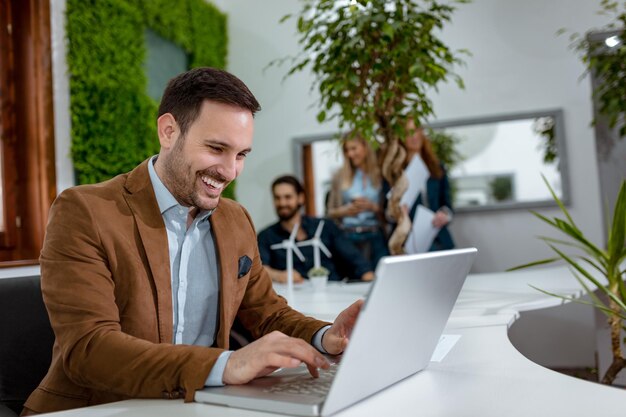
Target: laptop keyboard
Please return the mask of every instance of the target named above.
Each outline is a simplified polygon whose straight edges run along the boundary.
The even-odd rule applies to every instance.
[[[288,381],[276,384],[265,390],[265,392],[286,394],[307,395],[314,395],[325,396],[329,390],[337,370],[338,366],[332,365],[329,370],[320,370],[320,374],[319,378],[315,378],[309,377],[305,379]]]

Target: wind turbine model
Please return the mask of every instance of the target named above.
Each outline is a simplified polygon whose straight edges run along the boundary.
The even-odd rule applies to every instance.
[[[299,259],[303,262],[305,261],[305,258],[297,246],[295,242],[295,238],[299,227],[299,223],[296,223],[293,228],[289,237],[289,239],[284,240],[280,243],[274,244],[269,247],[274,250],[279,249],[285,249],[287,257],[287,284],[288,298],[293,298],[293,253],[295,252]]]
[[[329,258],[332,257],[331,253],[321,240],[321,235],[323,228],[324,224],[324,220],[321,220],[312,238],[308,240],[297,243],[296,246],[302,247],[305,246],[313,246],[314,254],[314,267],[317,268],[321,267],[320,250]]]

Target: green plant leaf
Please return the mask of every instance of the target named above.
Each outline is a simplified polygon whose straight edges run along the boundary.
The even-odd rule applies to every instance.
[[[610,231],[608,242],[608,252],[610,258],[618,259],[623,251],[626,237],[626,181],[622,181],[619,193],[615,205],[613,217],[613,226]]]
[[[553,250],[558,253],[560,257],[564,259],[567,262],[582,275],[594,284],[597,288],[603,292],[624,310],[626,311],[626,304],[618,297],[614,294],[587,271],[579,265],[567,255],[554,246],[550,245]],[[609,282],[609,286],[613,283]]]
[[[546,242],[548,242],[569,246],[574,247],[580,249],[584,251],[585,247],[578,244],[574,242],[568,241],[540,235],[536,237]]]
[[[580,256],[576,258],[578,258],[586,262],[600,273],[605,276],[607,275],[607,271],[606,269],[602,269],[602,266],[599,265],[591,259],[587,257]]]
[[[593,257],[596,257],[596,253],[585,245],[576,242],[568,241],[563,240],[545,236],[536,236],[540,239],[547,243],[553,243],[567,246],[575,248],[580,250],[584,252]],[[606,262],[602,262],[603,266]]]
[[[534,215],[543,221],[549,224],[558,229],[559,229],[555,220],[552,220],[541,214],[535,211],[531,210],[530,209],[530,213]]]
[[[603,309],[601,310],[610,316],[614,315],[614,313],[595,293],[589,286],[587,286],[583,279],[577,273],[573,272],[574,276],[580,284],[585,290],[586,294],[587,293],[596,307]]]
[[[552,188],[550,184],[546,178],[545,175],[541,174],[541,176],[544,182],[548,188],[553,198],[563,213],[564,213],[568,220],[571,225],[576,228],[575,224],[567,209],[566,209],[564,205],[560,199],[556,194]]]
[[[529,284],[530,287],[538,291],[550,296],[562,299],[563,300],[581,304],[593,306],[593,307],[598,309],[602,312],[609,317],[616,315],[614,312],[601,303],[597,304],[592,301],[588,301],[570,296],[566,296],[547,291],[537,287]],[[617,314],[621,319],[626,319],[623,315]]]
[[[522,269],[539,265],[551,263],[559,260],[561,259],[557,257],[555,258],[549,258],[532,262],[525,264],[513,267],[506,270],[508,272]]]

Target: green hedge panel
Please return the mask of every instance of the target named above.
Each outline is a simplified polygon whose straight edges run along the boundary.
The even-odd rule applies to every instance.
[[[225,68],[227,52],[227,17],[215,7],[202,0],[90,0],[68,0],[66,8],[68,48],[68,64],[70,76],[70,108],[72,124],[71,154],[78,184],[82,184],[102,181],[129,170],[151,155],[158,153],[159,147],[155,124],[158,104],[147,95],[147,81],[143,66],[146,54],[144,31],[148,28],[177,44],[189,55],[191,67],[206,66]],[[229,187],[224,196],[234,197],[234,187]]]

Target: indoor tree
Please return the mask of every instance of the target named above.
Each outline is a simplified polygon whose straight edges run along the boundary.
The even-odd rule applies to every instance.
[[[403,253],[402,248],[412,222],[399,206],[399,200],[408,186],[402,170],[406,155],[401,143],[407,135],[407,121],[413,118],[416,126],[421,126],[435,113],[428,95],[434,91],[439,83],[451,78],[463,89],[463,83],[460,77],[452,71],[452,66],[463,63],[459,56],[467,51],[453,51],[438,38],[438,33],[451,18],[456,3],[466,3],[470,0],[303,0],[303,6],[297,17],[297,29],[302,50],[293,60],[288,75],[310,67],[315,77],[315,83],[320,95],[320,110],[317,115],[319,122],[337,117],[340,128],[345,128],[370,140],[373,146],[381,146],[381,173],[393,188],[388,211],[398,225],[389,242],[390,251],[394,254]]]
[[[593,94],[597,102],[600,114],[605,117],[610,128],[618,128],[619,137],[623,138],[626,134],[626,125],[625,120],[626,108],[626,1],[601,0],[599,14],[609,17],[612,21],[600,31],[615,33],[604,42],[593,41],[591,37],[576,33],[571,36],[572,42],[572,47],[578,54],[588,71],[597,75],[598,85]]]

